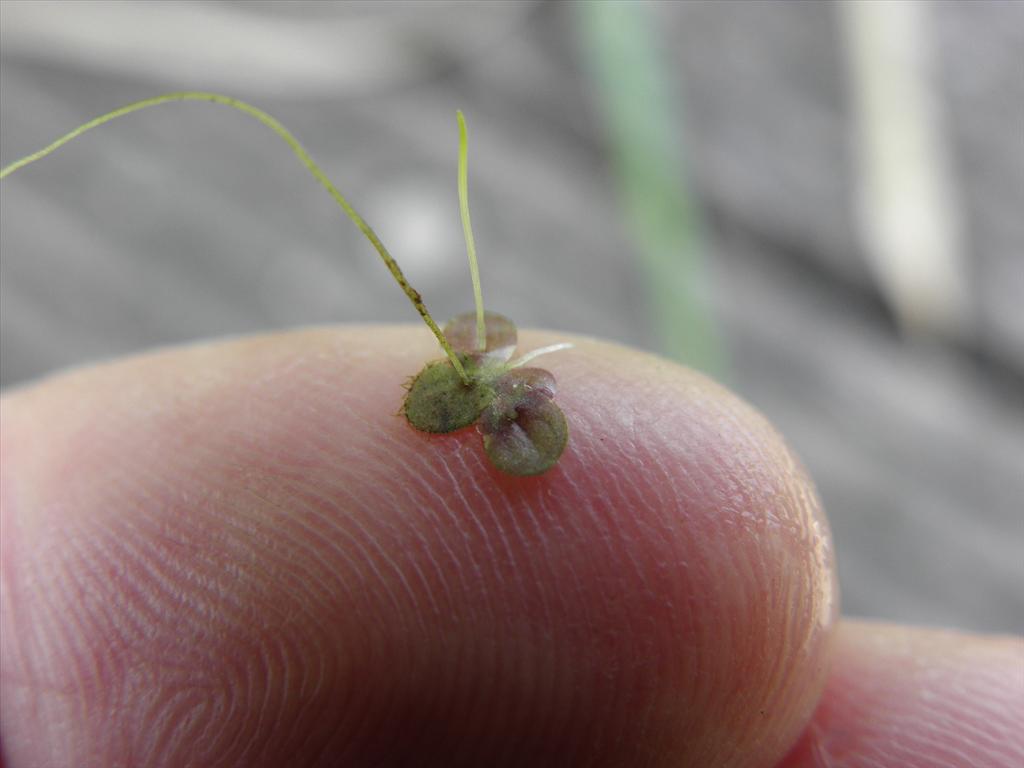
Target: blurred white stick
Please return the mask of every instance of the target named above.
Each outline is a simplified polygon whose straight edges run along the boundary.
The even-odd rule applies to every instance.
[[[883,292],[906,331],[962,335],[967,317],[967,276],[964,261],[961,212],[955,198],[949,152],[942,136],[941,111],[935,86],[927,3],[913,0],[875,2],[848,0],[841,4],[856,125],[858,190],[861,233],[870,263]]]

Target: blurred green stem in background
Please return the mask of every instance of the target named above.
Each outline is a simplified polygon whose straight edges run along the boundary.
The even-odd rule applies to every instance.
[[[686,186],[680,143],[681,131],[677,104],[652,16],[657,10],[645,3],[608,0],[575,3],[582,32],[582,42],[599,107],[604,120],[619,194],[640,251],[652,303],[652,320],[664,354],[720,378],[724,372],[724,354],[710,306],[710,290],[697,211]]]

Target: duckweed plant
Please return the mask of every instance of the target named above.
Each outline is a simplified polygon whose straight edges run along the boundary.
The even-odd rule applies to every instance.
[[[554,401],[555,379],[549,371],[525,365],[541,355],[567,348],[570,344],[557,344],[531,351],[513,360],[518,334],[514,323],[502,315],[485,311],[468,205],[467,134],[463,113],[457,112],[459,136],[458,192],[474,294],[475,312],[459,315],[441,329],[430,315],[418,291],[414,289],[376,233],[332,183],[290,131],[268,113],[233,97],[207,92],[175,92],[129,104],[86,122],[42,149],[0,169],[0,179],[48,155],[89,130],[130,113],[169,102],[198,101],[226,105],[256,119],[282,139],[374,247],[391,274],[438,341],[446,357],[429,363],[409,381],[401,413],[418,430],[437,434],[454,432],[476,424],[491,463],[503,472],[519,476],[540,475],[556,465],[568,441],[568,426],[564,415]]]

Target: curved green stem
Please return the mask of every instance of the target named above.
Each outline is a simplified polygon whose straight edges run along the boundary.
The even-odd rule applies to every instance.
[[[483,352],[486,348],[486,331],[484,315],[484,307],[474,238],[472,233],[468,201],[468,145],[466,124],[463,114],[460,109],[457,113],[459,132],[458,188],[461,216],[466,243],[474,295],[477,323],[477,349]]]
[[[78,127],[42,149],[12,163],[0,170],[0,180],[21,168],[43,158],[84,133],[110,121],[136,111],[168,102],[195,101],[211,102],[234,108],[256,119],[280,137],[371,243],[392,275],[435,336],[462,380],[468,384],[469,377],[448,341],[429,313],[420,295],[410,284],[396,261],[373,230],[332,183],[290,131],[269,114],[254,106],[235,98],[215,93],[186,91],[171,93],[135,102],[100,116]]]

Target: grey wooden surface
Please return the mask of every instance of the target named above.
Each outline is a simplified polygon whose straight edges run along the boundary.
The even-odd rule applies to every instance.
[[[730,357],[728,383],[774,420],[808,466],[821,491],[835,533],[846,612],[987,631],[1024,631],[1024,141],[1022,137],[1024,4],[937,4],[932,9],[956,179],[969,233],[971,322],[960,342],[901,338],[866,267],[854,225],[849,103],[835,9],[827,3],[679,4],[655,8],[687,119],[687,155],[710,243],[711,296]],[[588,333],[651,349],[655,344],[634,242],[620,215],[592,87],[581,63],[577,8],[570,4],[145,4],[157,12],[138,51],[109,44],[79,49],[60,36],[65,14],[53,5],[52,39],[28,39],[5,0],[0,9],[0,161],[8,163],[92,116],[132,100],[183,88],[225,89],[282,117],[390,244],[437,316],[451,316],[470,305],[455,193],[455,108],[470,116],[473,217],[489,305],[524,324]],[[416,320],[411,309],[358,233],[267,130],[225,109],[187,105],[163,107],[106,127],[0,185],[0,379],[7,388],[67,366],[204,337],[321,323]],[[226,20],[236,36],[219,62],[211,36]],[[330,34],[355,46],[330,46]]]

